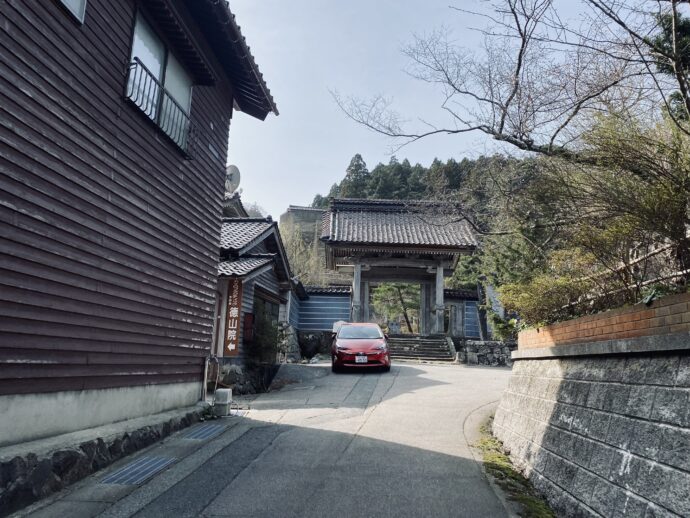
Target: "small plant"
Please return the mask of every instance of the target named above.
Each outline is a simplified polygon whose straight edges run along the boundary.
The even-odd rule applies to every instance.
[[[493,436],[491,431],[493,420],[493,416],[481,428],[482,437],[475,446],[482,452],[484,465],[487,472],[508,495],[510,499],[519,503],[522,508],[521,516],[528,518],[555,518],[555,514],[548,505],[538,494],[528,479],[523,476],[513,465],[505,451],[501,442]]]
[[[504,319],[490,308],[485,308],[487,313],[487,320],[491,328],[493,336],[497,339],[503,341],[516,341],[518,332],[522,329],[522,327],[520,320],[513,316]]]

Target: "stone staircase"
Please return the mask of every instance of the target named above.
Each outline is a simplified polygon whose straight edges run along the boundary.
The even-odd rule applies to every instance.
[[[393,335],[387,340],[392,360],[411,360],[441,362],[449,362],[455,359],[453,352],[449,347],[446,337],[441,335],[433,336],[403,335]]]

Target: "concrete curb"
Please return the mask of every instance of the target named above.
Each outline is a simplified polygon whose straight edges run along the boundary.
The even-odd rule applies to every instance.
[[[520,505],[509,499],[503,491],[485,469],[482,453],[473,445],[481,439],[480,428],[496,410],[499,404],[497,400],[474,409],[465,419],[463,423],[463,435],[473,457],[492,490],[504,508],[508,518],[519,518],[521,510]]]

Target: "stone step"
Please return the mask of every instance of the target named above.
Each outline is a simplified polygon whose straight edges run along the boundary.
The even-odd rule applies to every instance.
[[[454,357],[444,357],[440,358],[432,357],[421,357],[399,356],[395,356],[391,358],[394,360],[418,361],[441,362],[450,362],[454,361]]]
[[[398,354],[392,353],[390,354],[391,358],[407,357],[420,358],[454,358],[450,353],[422,353],[404,352]]]
[[[389,340],[388,345],[392,346],[401,345],[413,347],[418,347],[423,345],[430,347],[448,347],[448,344],[445,342],[393,342]]]
[[[404,347],[411,348],[429,348],[433,349],[444,348],[448,349],[448,344],[445,343],[441,344],[404,344],[388,343],[388,346],[392,348]]]
[[[394,343],[388,342],[388,346],[391,348],[398,348],[402,347],[413,348],[421,348],[440,349],[438,348],[448,349],[449,347],[447,343],[439,344],[427,344],[405,343]]]
[[[449,351],[390,351],[391,356],[452,356],[452,353]]]
[[[449,350],[449,346],[445,344],[441,346],[426,346],[406,345],[388,344],[389,349],[394,350],[404,350],[402,349],[411,350]]]

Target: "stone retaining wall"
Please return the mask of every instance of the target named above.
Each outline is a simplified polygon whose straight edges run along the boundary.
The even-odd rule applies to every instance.
[[[513,363],[511,358],[511,354],[517,347],[516,343],[496,341],[481,341],[457,339],[455,345],[459,362],[474,365],[501,366],[511,366]]]
[[[608,343],[597,348],[582,347],[583,355],[577,356],[577,346],[563,348],[564,357],[559,357],[559,346],[538,351],[528,349],[516,352],[510,384],[503,396],[495,416],[494,433],[510,451],[511,458],[524,470],[560,516],[613,516],[620,517],[690,516],[690,334],[668,337],[640,338]],[[669,350],[664,350],[664,339],[669,342]]]

